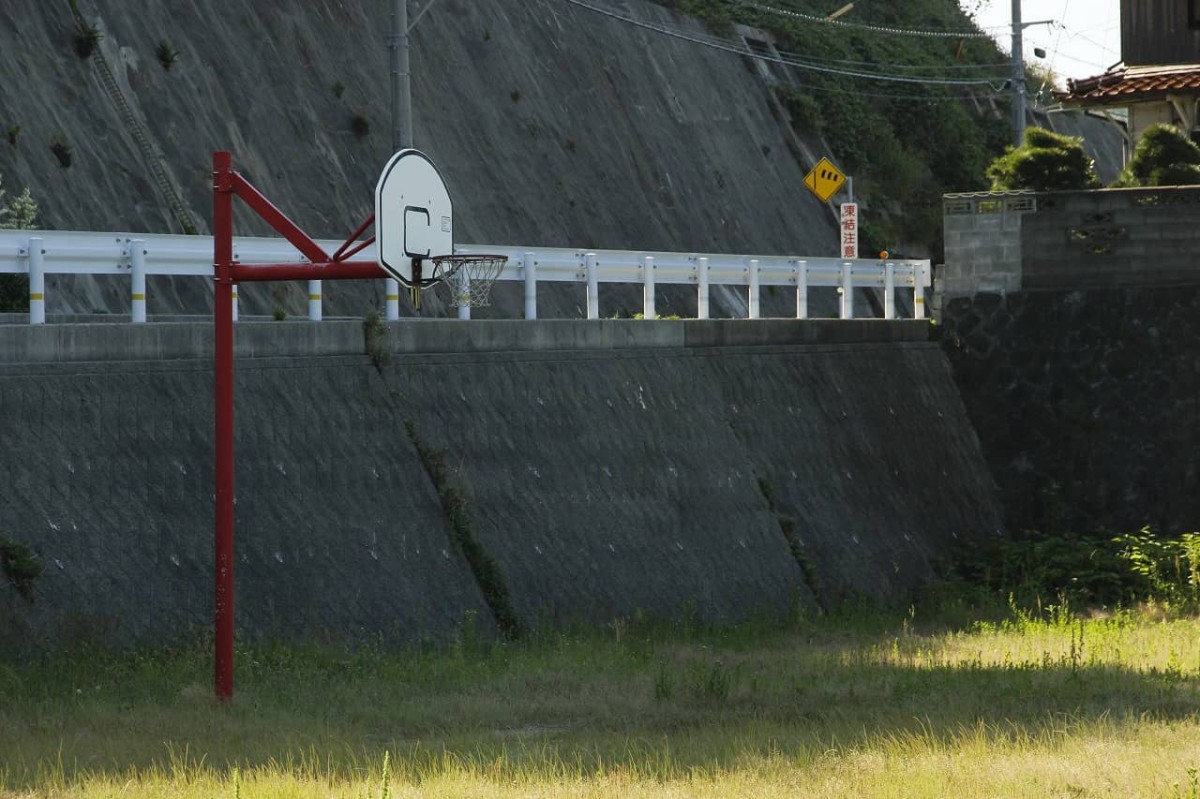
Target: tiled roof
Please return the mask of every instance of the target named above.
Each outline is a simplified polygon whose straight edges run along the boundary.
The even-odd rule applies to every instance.
[[[1121,105],[1144,100],[1156,99],[1174,93],[1200,93],[1200,64],[1153,67],[1115,67],[1101,75],[1087,78],[1068,80],[1068,91],[1055,93],[1056,98],[1066,104],[1086,106]]]

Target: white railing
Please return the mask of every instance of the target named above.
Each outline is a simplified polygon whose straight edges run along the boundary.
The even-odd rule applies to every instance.
[[[748,318],[759,318],[761,289],[765,286],[792,287],[796,295],[796,318],[808,318],[808,289],[815,287],[840,288],[840,318],[853,318],[853,289],[865,287],[883,289],[885,319],[896,319],[896,289],[912,289],[914,318],[925,318],[925,291],[932,284],[929,260],[883,260],[599,250],[463,244],[455,248],[456,254],[490,253],[506,255],[507,262],[498,280],[524,282],[525,319],[537,319],[537,283],[542,282],[575,282],[587,285],[587,318],[599,318],[598,292],[600,283],[626,283],[643,285],[645,319],[655,319],[655,289],[658,284],[695,285],[699,319],[709,318],[709,288],[715,285],[747,287]],[[30,324],[45,322],[45,274],[121,275],[130,281],[131,322],[146,322],[146,275],[213,277],[213,246],[212,237],[183,235],[0,230],[0,274],[29,274]],[[283,238],[234,238],[234,259],[243,263],[304,263],[308,261]],[[309,281],[309,319],[321,320],[321,281]],[[398,286],[389,280],[387,319],[399,319]],[[376,250],[373,244],[354,257],[355,261],[375,261]],[[317,241],[328,252],[336,252],[342,241]],[[459,318],[470,319],[470,307],[459,307]]]

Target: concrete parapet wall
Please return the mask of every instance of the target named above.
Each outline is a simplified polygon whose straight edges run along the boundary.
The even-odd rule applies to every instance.
[[[643,320],[492,320],[468,322],[440,319],[414,319],[382,324],[373,331],[390,352],[401,353],[608,349],[916,341],[927,338],[928,322],[913,320],[666,320],[650,322]],[[212,322],[178,322],[138,325],[108,322],[82,324],[0,325],[0,363],[212,359]],[[367,328],[361,319],[313,321],[240,322],[235,325],[235,353],[238,358],[361,355],[366,352]]]
[[[424,323],[391,325],[372,359],[361,322],[240,325],[237,370],[237,625],[249,635],[442,640],[471,616],[490,629],[493,620],[476,575],[453,541],[447,513],[420,450],[438,451],[465,497],[476,539],[497,565],[519,619],[528,627],[547,621],[607,620],[640,612],[667,618],[689,612],[722,623],[860,595],[899,598],[931,574],[933,560],[956,541],[996,534],[1001,524],[995,493],[945,360],[919,323],[847,322]],[[89,638],[111,643],[164,639],[210,623],[212,551],[212,384],[203,325],[98,326],[0,329],[0,434],[6,444],[0,470],[0,532],[31,547],[47,567],[31,604],[0,581],[0,639],[23,648]],[[143,359],[110,360],[120,340]],[[98,360],[72,357],[89,349]]]

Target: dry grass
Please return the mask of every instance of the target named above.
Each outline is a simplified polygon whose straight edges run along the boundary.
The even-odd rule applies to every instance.
[[[0,796],[98,797],[616,796],[1120,796],[1200,796],[1200,622],[1121,615],[1114,618],[1039,622],[1025,618],[955,630],[921,629],[911,621],[854,616],[793,625],[786,630],[753,628],[711,633],[613,628],[604,633],[551,636],[513,647],[467,638],[449,652],[404,653],[289,646],[241,647],[238,694],[232,707],[217,706],[210,698],[208,653],[200,648],[122,656],[79,652],[20,667],[0,667]]]

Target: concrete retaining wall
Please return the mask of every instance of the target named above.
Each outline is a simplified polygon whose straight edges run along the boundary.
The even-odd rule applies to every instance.
[[[925,324],[899,322],[441,322],[401,323],[366,338],[360,322],[243,324],[238,327],[237,624],[252,635],[444,639],[471,614],[492,625],[476,576],[452,541],[446,512],[415,444],[441,452],[466,500],[477,540],[495,562],[521,622],[610,619],[638,612],[673,618],[688,609],[721,623],[857,595],[898,598],[929,575],[933,558],[955,540],[998,533],[1001,519],[990,479],[940,349],[925,342]],[[0,327],[1,532],[31,546],[47,567],[31,604],[0,582],[0,637],[25,647],[90,637],[112,643],[164,639],[210,623],[212,554],[211,365],[208,325]]]

